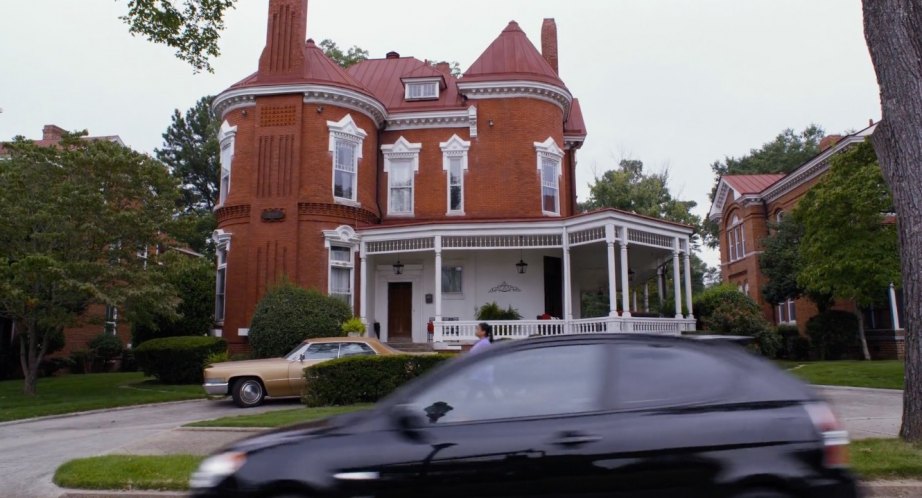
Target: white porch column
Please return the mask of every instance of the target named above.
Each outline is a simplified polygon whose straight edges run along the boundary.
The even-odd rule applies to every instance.
[[[366,244],[363,240],[360,245],[360,264],[359,268],[360,284],[360,318],[366,329],[366,336],[371,336],[372,332],[368,322],[367,315],[368,284],[367,265]]]
[[[617,317],[617,284],[616,275],[615,244],[615,229],[614,225],[606,225],[606,241],[607,247],[608,269],[607,278],[609,290],[609,317]]]
[[[685,290],[686,305],[688,313],[687,319],[693,319],[692,294],[691,272],[690,265],[690,256],[687,249],[684,254],[684,268]]]
[[[622,317],[631,317],[629,298],[629,267],[628,256],[627,233],[627,228],[622,228],[622,237],[620,241],[621,257],[621,280],[622,302]]]
[[[674,290],[675,312],[675,318],[679,319],[683,318],[682,311],[682,307],[680,279],[680,261],[678,248],[676,247],[673,253],[673,268]]]
[[[661,308],[665,300],[665,294],[666,290],[665,287],[665,283],[664,266],[657,267],[657,287],[659,299],[659,304]]]
[[[434,291],[435,297],[434,301],[435,307],[435,321],[439,323],[442,319],[442,271],[441,236],[436,234],[434,242],[435,256],[435,264],[434,268],[435,284]]]
[[[638,306],[637,295],[637,290],[633,288],[632,292],[633,300],[633,305],[632,309],[633,311],[637,311],[639,310]]]
[[[899,321],[895,290],[894,284],[890,282],[889,289],[889,297],[891,312],[892,322],[894,330],[899,330],[901,329]]]
[[[648,283],[645,282],[644,287],[644,311],[645,313],[649,313],[649,288]]]
[[[568,232],[565,227],[562,234],[563,250],[564,255],[563,262],[564,296],[564,313],[566,321],[565,326],[569,333],[569,326],[573,319],[572,308],[572,293],[571,270],[570,253]]]

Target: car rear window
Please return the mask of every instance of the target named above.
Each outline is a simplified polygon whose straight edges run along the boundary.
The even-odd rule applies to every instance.
[[[617,407],[627,409],[646,408],[692,404],[712,401],[731,388],[739,371],[720,357],[695,348],[673,345],[630,344],[617,346],[616,351],[616,380],[611,384],[615,390],[613,394]]]

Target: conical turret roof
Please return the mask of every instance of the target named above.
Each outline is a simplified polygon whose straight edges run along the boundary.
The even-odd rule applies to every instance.
[[[530,41],[515,21],[511,21],[507,26],[463,75],[462,82],[498,81],[519,80],[534,81],[566,88],[562,81],[547,61]]]

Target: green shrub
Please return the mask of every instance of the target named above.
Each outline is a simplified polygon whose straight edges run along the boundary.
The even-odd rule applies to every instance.
[[[65,369],[69,370],[72,368],[74,361],[69,357],[54,357],[52,358],[45,358],[40,364],[40,374],[44,377],[50,377],[54,375],[58,372]]]
[[[767,326],[760,331],[756,332],[753,336],[758,347],[758,352],[764,356],[770,358],[777,358],[782,349],[782,337],[773,327]]]
[[[751,298],[740,292],[730,283],[709,288],[697,296],[694,303],[694,310],[699,320],[699,329],[711,331],[718,334],[724,334],[754,336],[763,332],[765,328],[769,326],[763,316],[760,308]]]
[[[303,397],[304,403],[308,406],[346,405],[357,403],[371,403],[377,401],[408,381],[422,374],[453,356],[440,354],[432,355],[355,356],[324,362],[305,369],[306,385]]]
[[[99,370],[104,371],[108,370],[108,366],[115,358],[120,357],[124,349],[122,342],[118,337],[104,332],[91,340],[88,345],[95,357],[100,363]]]
[[[227,346],[224,340],[216,337],[194,336],[182,336],[153,339],[145,342],[133,351],[139,366],[146,375],[154,376],[162,382],[170,384],[189,384],[202,382],[203,378],[202,373],[205,360],[210,354],[225,351]]]
[[[122,354],[120,366],[120,372],[134,372],[138,371],[138,365],[134,355],[133,351],[129,349],[125,349]]]
[[[859,350],[860,345],[858,333],[858,319],[853,313],[837,310],[830,310],[812,317],[806,324],[807,333],[810,338],[813,356],[820,360],[833,360],[846,359]]]
[[[366,329],[364,324],[359,317],[353,317],[342,323],[341,328],[343,334],[348,335],[352,333],[360,336],[365,333]]]
[[[71,373],[76,374],[84,374],[92,372],[95,355],[90,350],[75,350],[71,352],[69,357],[72,361],[72,365],[70,368]]]
[[[216,363],[220,363],[230,361],[230,356],[227,350],[223,351],[209,354],[206,358],[204,364],[205,368]]]
[[[268,291],[258,304],[254,312],[249,331],[249,341],[254,357],[261,358],[282,356],[306,338],[343,336],[342,323],[352,317],[352,308],[338,298],[326,296],[315,290],[302,289],[288,281],[283,281]]]
[[[483,305],[477,310],[475,315],[477,320],[517,320],[522,318],[521,314],[514,308],[510,305],[507,309],[503,309],[495,302],[491,302]]]
[[[800,333],[798,327],[793,325],[783,325],[778,325],[776,329],[781,339],[781,348],[778,358],[799,361],[803,361],[809,358],[810,341]]]

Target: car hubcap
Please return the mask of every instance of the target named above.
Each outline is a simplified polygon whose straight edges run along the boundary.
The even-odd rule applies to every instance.
[[[251,381],[244,384],[241,390],[241,394],[240,396],[243,401],[248,404],[251,404],[259,401],[261,397],[261,387],[255,382]]]

